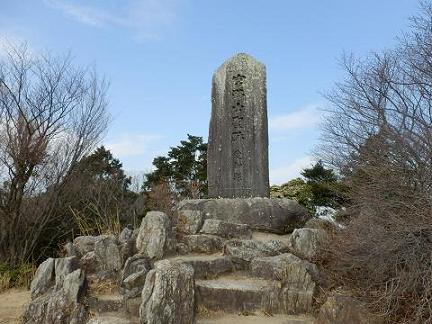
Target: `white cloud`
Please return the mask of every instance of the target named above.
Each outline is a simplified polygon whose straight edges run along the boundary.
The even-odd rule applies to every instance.
[[[115,157],[123,158],[141,155],[148,153],[150,147],[163,137],[161,135],[149,134],[124,134],[116,139],[112,139],[108,141],[105,145],[107,149],[111,151]]]
[[[130,0],[120,1],[114,5],[101,7],[100,6],[77,3],[70,0],[44,0],[45,4],[54,9],[62,12],[67,16],[81,23],[96,27],[105,27],[110,26],[123,28],[133,30],[136,36],[140,38],[158,38],[162,30],[172,25],[176,21],[179,6],[184,0]]]
[[[313,127],[320,122],[322,114],[319,110],[317,105],[309,105],[290,113],[270,119],[269,125],[271,129],[276,130],[289,130],[303,128],[308,128]]]
[[[305,157],[298,159],[294,161],[290,164],[284,167],[270,169],[269,174],[270,179],[270,183],[273,185],[277,184],[278,185],[285,183],[292,179],[300,176],[300,173],[304,168],[309,167],[314,163],[314,159],[310,156],[305,156]]]

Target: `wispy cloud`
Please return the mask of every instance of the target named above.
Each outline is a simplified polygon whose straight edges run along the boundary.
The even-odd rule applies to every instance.
[[[67,16],[81,23],[95,27],[117,27],[132,30],[135,36],[139,38],[158,38],[163,30],[173,25],[177,18],[180,5],[186,0],[130,0],[118,1],[116,5],[111,5],[100,6],[84,4],[83,1],[59,0],[44,0],[44,3],[53,9],[60,11]]]
[[[322,114],[319,110],[317,105],[308,105],[304,107],[292,112],[270,119],[269,125],[271,129],[276,130],[289,130],[303,128],[308,128],[313,127],[320,122]]]
[[[296,160],[284,167],[270,169],[269,174],[270,179],[270,183],[273,185],[277,184],[278,185],[285,183],[292,179],[300,176],[300,173],[304,168],[309,167],[313,164],[314,160],[311,156],[306,156]]]
[[[145,154],[149,152],[151,146],[161,139],[162,139],[162,135],[148,134],[124,134],[114,139],[108,140],[105,146],[112,152],[114,156],[122,158],[136,156]]]

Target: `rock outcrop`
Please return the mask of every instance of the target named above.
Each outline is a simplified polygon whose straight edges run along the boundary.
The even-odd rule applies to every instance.
[[[151,211],[146,214],[141,223],[136,241],[136,246],[138,253],[142,254],[147,257],[153,260],[159,260],[165,255],[173,250],[173,238],[171,224],[169,217],[165,213],[161,212]]]
[[[142,303],[140,307],[140,317],[142,323],[153,324],[191,324],[194,320],[194,271],[192,266],[179,262],[163,260],[155,263],[155,268],[148,273],[142,295]]]

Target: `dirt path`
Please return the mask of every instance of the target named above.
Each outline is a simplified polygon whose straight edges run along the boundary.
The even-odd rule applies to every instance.
[[[16,324],[21,323],[21,317],[23,313],[23,308],[26,303],[30,300],[30,292],[26,290],[18,289],[10,289],[0,294],[0,324]]]

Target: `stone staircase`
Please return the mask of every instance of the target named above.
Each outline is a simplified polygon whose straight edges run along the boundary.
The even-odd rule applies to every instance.
[[[298,228],[291,235],[268,233],[264,221],[260,221],[259,228],[226,220],[211,218],[213,214],[190,210],[181,210],[178,216],[179,221],[173,230],[169,217],[162,212],[149,212],[135,231],[127,228],[118,236],[108,235],[78,237],[66,247],[67,257],[46,260],[39,268],[32,283],[32,300],[24,315],[25,323],[45,323],[54,318],[62,318],[65,323],[87,322],[91,324],[144,323],[177,323],[186,324],[193,323],[296,323],[313,324],[314,298],[320,279],[317,267],[305,259],[305,255],[311,256],[323,233],[312,228]],[[270,222],[280,224],[273,219],[269,215]]]
[[[224,222],[220,232],[209,228],[207,233],[190,234],[183,237],[184,250],[181,255],[173,255],[166,258],[171,261],[188,264],[193,267],[195,280],[195,303],[197,323],[298,323],[309,324],[314,323],[313,317],[305,315],[312,312],[313,297],[315,285],[312,279],[315,268],[313,264],[302,260],[290,253],[290,236],[251,231],[247,233],[248,225]],[[119,293],[102,294],[96,295],[90,291],[87,300],[92,316],[89,323],[139,323],[139,308],[142,296],[127,298]],[[283,273],[291,263],[291,272]],[[212,220],[213,225],[217,226],[217,222]],[[237,236],[244,239],[231,239]],[[242,233],[235,233],[238,228]]]

